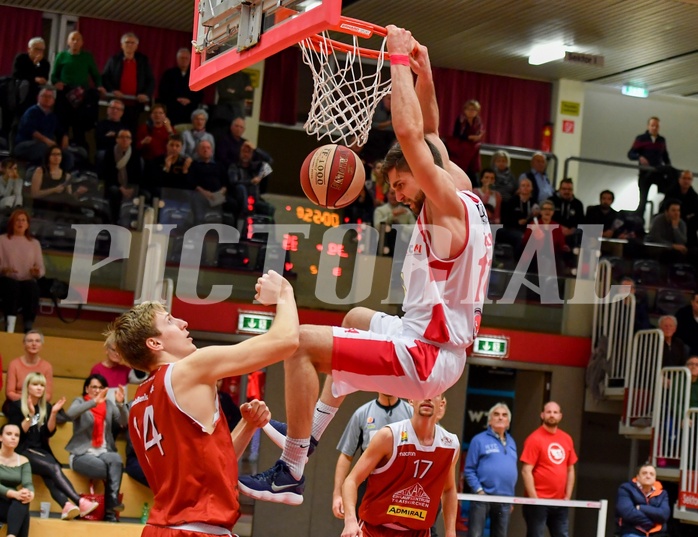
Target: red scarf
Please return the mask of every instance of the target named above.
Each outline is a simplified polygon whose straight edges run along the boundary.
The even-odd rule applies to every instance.
[[[106,401],[103,401],[91,409],[94,418],[94,422],[92,434],[92,445],[97,448],[102,448],[104,441],[104,425],[105,423],[107,410]],[[92,399],[87,395],[82,396],[87,402]]]

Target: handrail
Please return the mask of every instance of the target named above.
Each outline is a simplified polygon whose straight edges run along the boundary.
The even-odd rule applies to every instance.
[[[651,171],[655,170],[656,168],[652,166],[646,166],[624,162],[618,162],[582,157],[571,156],[565,159],[563,169],[564,177],[568,177],[569,162],[577,162],[602,165],[629,169]]]

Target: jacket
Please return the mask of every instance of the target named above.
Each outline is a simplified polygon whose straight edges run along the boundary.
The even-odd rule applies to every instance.
[[[73,434],[65,449],[73,455],[81,455],[87,452],[92,446],[92,431],[94,423],[94,417],[91,411],[96,405],[94,400],[86,400],[82,397],[77,397],[66,412],[73,422]],[[128,424],[128,410],[125,404],[119,407],[110,400],[106,400],[107,410],[104,427],[104,434],[108,451],[117,452],[112,427],[115,421],[125,428]]]
[[[137,51],[134,56],[137,67],[137,93],[147,95],[152,98],[155,88],[155,79],[147,57]],[[106,64],[102,76],[102,81],[103,87],[109,92],[120,89],[122,70],[123,70],[124,54],[120,52],[109,59]]]
[[[659,481],[655,481],[654,490],[647,497],[638,486],[635,477],[633,480],[622,484],[619,488],[616,505],[616,514],[618,518],[619,535],[643,536],[647,537],[657,534],[666,530],[666,523],[671,515],[668,496]]]

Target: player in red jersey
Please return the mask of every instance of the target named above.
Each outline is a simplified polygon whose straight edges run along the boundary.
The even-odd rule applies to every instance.
[[[443,505],[446,537],[456,537],[455,525],[458,507],[455,475],[460,446],[458,438],[437,425],[445,401],[441,395],[434,398],[411,402],[415,409],[412,418],[384,426],[374,437],[344,482],[342,489],[345,527],[340,537],[429,537],[431,528],[438,513],[440,499]],[[366,491],[360,507],[358,520],[356,513],[357,488],[366,479]]]
[[[240,476],[240,490],[253,498],[294,505],[302,504],[303,473],[309,449],[315,446],[347,394],[358,390],[390,393],[398,397],[416,400],[433,397],[445,391],[461,377],[466,361],[466,348],[471,345],[479,329],[492,259],[492,235],[484,206],[477,196],[464,190],[471,187],[467,175],[449,160],[446,149],[438,135],[438,108],[427,49],[417,43],[408,31],[388,25],[387,48],[391,55],[393,125],[398,142],[386,155],[383,170],[399,201],[409,204],[418,217],[403,264],[405,296],[403,303],[404,316],[396,317],[364,308],[355,308],[346,315],[341,327],[301,326],[299,350],[285,362],[285,388],[288,426],[281,429],[275,442],[283,447],[282,457],[269,471],[253,476]],[[332,374],[318,401],[320,388],[317,372]]]
[[[125,362],[133,368],[150,372],[149,378],[140,385],[131,406],[129,421],[130,437],[149,484],[154,493],[154,504],[142,536],[147,537],[200,537],[204,535],[229,535],[239,516],[237,485],[237,454],[242,452],[257,428],[266,424],[271,416],[264,404],[258,401],[240,406],[243,420],[230,435],[217,398],[216,381],[221,378],[249,373],[284,359],[294,352],[298,345],[298,318],[292,287],[277,273],[271,271],[258,280],[255,298],[264,304],[277,304],[275,320],[268,332],[234,345],[196,348],[187,330],[187,323],[170,315],[161,304],[148,302],[135,306],[112,323],[108,331]]]

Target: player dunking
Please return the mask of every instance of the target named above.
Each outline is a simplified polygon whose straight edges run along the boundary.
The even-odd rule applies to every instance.
[[[393,127],[399,143],[389,151],[384,162],[384,172],[399,201],[409,204],[418,217],[404,263],[403,274],[405,289],[404,316],[400,318],[357,307],[346,315],[342,327],[301,326],[299,350],[285,362],[285,391],[288,428],[282,456],[273,468],[261,474],[239,478],[240,490],[253,498],[295,505],[302,503],[303,473],[309,446],[317,442],[335,414],[345,395],[357,390],[386,392],[405,398],[418,400],[434,397],[453,385],[461,375],[466,361],[466,350],[478,332],[492,257],[492,237],[484,206],[475,195],[464,191],[470,184],[465,173],[448,160],[446,149],[438,137],[438,111],[427,49],[416,42],[408,31],[388,25],[387,46],[391,56]],[[318,400],[319,382],[316,371],[333,374]],[[412,70],[418,75],[413,84]]]
[[[411,401],[415,411],[411,418],[387,425],[378,431],[344,482],[342,489],[342,497],[345,511],[344,518],[345,525],[341,537],[429,537],[439,510],[439,498],[442,502],[446,537],[455,537],[458,505],[455,475],[460,446],[457,436],[436,425],[446,400],[440,395],[430,399]],[[359,512],[361,523],[357,517],[356,508],[358,485],[366,480],[366,491]]]
[[[249,373],[286,358],[298,347],[298,318],[292,287],[278,274],[272,271],[258,280],[256,299],[265,304],[277,303],[275,320],[268,332],[233,346],[213,346],[197,349],[188,334],[186,321],[172,317],[160,304],[151,302],[140,304],[121,316],[110,326],[109,333],[125,362],[131,367],[150,372],[149,378],[140,385],[131,406],[129,421],[130,437],[149,484],[154,493],[154,504],[142,535],[146,537],[200,537],[204,535],[229,535],[239,516],[237,485],[237,454],[242,453],[257,428],[268,422],[270,415],[264,403],[257,401],[240,406],[243,418],[231,435],[219,406],[215,382],[221,378]]]

